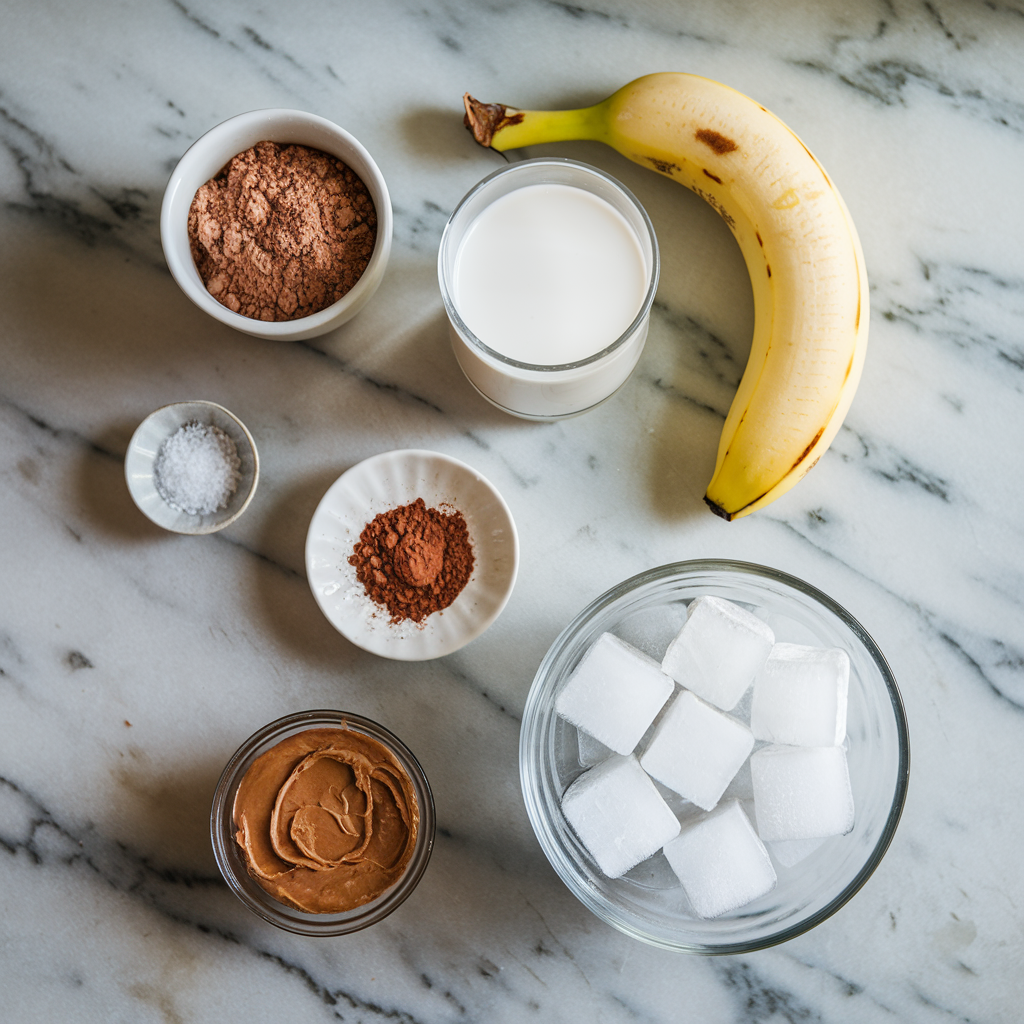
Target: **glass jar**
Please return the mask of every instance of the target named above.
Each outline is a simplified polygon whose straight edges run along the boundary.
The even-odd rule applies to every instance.
[[[425,775],[414,755],[397,737],[382,726],[359,715],[333,710],[311,710],[287,716],[269,724],[246,740],[227,763],[215,791],[211,814],[211,839],[218,867],[229,887],[248,908],[265,920],[285,930],[308,936],[331,936],[355,932],[380,921],[400,906],[416,887],[429,861],[435,834],[435,812],[432,794]],[[332,913],[310,913],[290,907],[274,898],[248,872],[244,854],[235,837],[234,802],[240,783],[256,759],[284,740],[308,730],[326,728],[345,729],[375,740],[387,748],[410,779],[419,814],[418,828],[412,855],[401,877],[376,899],[347,911]]]

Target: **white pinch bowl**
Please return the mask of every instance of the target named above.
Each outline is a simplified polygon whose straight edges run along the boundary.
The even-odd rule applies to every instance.
[[[509,508],[492,484],[469,466],[449,456],[425,450],[397,450],[373,456],[348,470],[328,489],[310,521],[305,550],[307,578],[316,601],[332,625],[353,644],[376,655],[400,661],[425,661],[455,652],[484,632],[498,617],[511,595],[518,569],[518,536]],[[428,507],[455,508],[465,517],[475,561],[469,582],[451,605],[417,623],[408,620],[392,624],[387,608],[370,600],[348,561],[365,526],[378,514],[412,502],[421,497]]]
[[[198,139],[179,160],[167,184],[161,209],[160,230],[165,259],[175,280],[189,299],[217,320],[251,336],[292,342],[318,336],[347,322],[367,303],[382,281],[390,253],[393,227],[392,207],[386,182],[372,156],[351,134],[325,118],[298,110],[273,108],[239,114],[219,124]],[[273,322],[261,321],[231,311],[209,294],[194,264],[189,243],[187,224],[190,206],[197,190],[216,175],[233,157],[261,141],[302,145],[320,150],[341,159],[364,181],[374,202],[377,216],[377,235],[373,254],[362,276],[344,297],[317,313],[299,319]]]
[[[183,534],[200,535],[216,532],[236,521],[249,505],[256,491],[259,477],[259,457],[254,439],[242,421],[224,407],[210,401],[191,401],[166,405],[151,413],[137,428],[129,444],[125,459],[125,473],[128,489],[135,504],[153,523],[169,531]],[[191,514],[172,508],[159,493],[155,484],[153,466],[161,445],[181,427],[191,422],[215,426],[222,430],[234,441],[240,462],[240,475],[235,492],[224,509],[205,514]]]

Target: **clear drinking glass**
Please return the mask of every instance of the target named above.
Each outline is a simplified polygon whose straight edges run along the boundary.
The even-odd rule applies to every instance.
[[[266,921],[288,931],[309,936],[332,936],[358,931],[380,921],[400,906],[416,887],[429,861],[435,834],[435,808],[429,784],[416,758],[400,740],[381,725],[355,714],[331,710],[312,710],[287,716],[269,724],[246,740],[227,763],[216,788],[211,813],[211,838],[216,861],[223,877],[236,896],[251,910]],[[388,748],[411,779],[420,814],[419,829],[412,857],[403,875],[391,888],[369,903],[341,913],[313,914],[289,907],[273,898],[248,873],[243,855],[235,839],[236,827],[233,818],[233,805],[239,784],[255,759],[286,738],[306,730],[320,728],[345,728],[371,737]]]
[[[559,157],[516,162],[484,178],[465,196],[449,218],[441,240],[438,262],[439,284],[450,327],[451,344],[461,368],[478,392],[492,404],[523,419],[553,420],[576,415],[606,400],[624,383],[638,361],[646,341],[650,313],[661,269],[657,239],[648,215],[634,195],[614,178],[587,164]],[[518,361],[489,348],[464,322],[454,299],[454,273],[460,246],[477,216],[495,201],[520,188],[542,184],[561,184],[583,189],[606,201],[625,218],[640,244],[645,264],[647,286],[639,312],[624,333],[604,349],[576,362],[553,365],[540,365]],[[515,301],[529,301],[520,295]]]
[[[520,740],[520,775],[528,815],[545,854],[568,888],[597,916],[627,934],[662,948],[698,954],[734,954],[764,948],[797,936],[831,916],[857,892],[878,865],[895,832],[905,800],[909,775],[909,734],[899,689],[886,661],[863,627],[831,598],[798,579],[769,568],[738,562],[706,560],[671,564],[645,572],[611,589],[582,611],[557,638],[540,665],[526,702]],[[812,854],[789,869],[777,864],[778,881],[774,891],[739,909],[708,921],[696,917],[663,854],[659,853],[616,880],[604,877],[561,813],[560,800],[566,788],[584,770],[576,730],[554,712],[555,697],[591,643],[603,632],[610,631],[658,660],[686,617],[686,604],[701,595],[715,595],[744,606],[769,624],[780,641],[841,648],[850,656],[847,753],[856,814],[853,832],[825,840]]]

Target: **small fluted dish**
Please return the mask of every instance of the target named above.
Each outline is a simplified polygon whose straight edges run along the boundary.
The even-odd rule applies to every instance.
[[[675,563],[645,572],[614,587],[580,612],[558,637],[542,661],[527,698],[521,730],[520,775],[528,815],[545,854],[569,890],[598,917],[628,935],[668,950],[706,955],[745,953],[786,941],[820,924],[852,898],[877,868],[895,833],[907,792],[910,755],[908,726],[897,684],[880,650],[860,624],[830,597],[794,577],[766,567],[738,562],[705,560]],[[701,595],[715,595],[743,606],[771,625],[778,641],[842,648],[850,657],[847,753],[856,814],[853,832],[824,841],[814,852],[790,868],[776,863],[778,878],[774,891],[739,909],[707,921],[696,916],[662,852],[615,880],[604,876],[563,816],[560,804],[565,789],[587,768],[576,730],[554,712],[555,698],[584,653],[602,632],[611,632],[658,660],[685,620],[688,602]]]
[[[518,536],[511,512],[496,488],[472,467],[448,455],[416,449],[385,452],[361,462],[340,476],[325,494],[311,520],[307,536],[305,555],[308,582],[319,606],[332,625],[356,646],[380,656],[403,661],[427,660],[453,653],[483,633],[499,616],[513,591],[518,569]],[[470,579],[451,605],[418,623],[410,620],[391,622],[387,608],[369,599],[349,559],[365,526],[379,514],[413,502],[421,497],[428,507],[460,511],[466,521],[475,561]]]
[[[129,444],[125,459],[125,476],[130,495],[141,512],[155,524],[169,531],[183,534],[202,535],[219,531],[236,521],[248,507],[255,494],[259,478],[259,457],[254,439],[242,420],[218,403],[197,400],[166,405],[151,413],[137,428]],[[174,507],[166,501],[157,488],[154,472],[154,465],[161,446],[180,428],[190,423],[197,423],[217,427],[230,437],[235,445],[239,461],[239,477],[234,491],[224,508],[208,513],[191,514]]]

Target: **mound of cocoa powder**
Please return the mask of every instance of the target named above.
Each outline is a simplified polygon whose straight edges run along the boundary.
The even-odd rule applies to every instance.
[[[377,221],[374,203],[364,182],[341,160],[314,148],[263,141],[234,157],[225,168],[198,190],[189,210],[188,231],[193,260],[208,292],[227,308],[246,317],[266,321],[294,320],[319,312],[345,295],[364,273],[375,246]]]
[[[459,510],[447,513],[428,507],[421,497],[413,502],[379,514],[365,526],[349,560],[370,599],[386,608],[394,624],[407,619],[420,623],[430,614],[448,608],[469,581],[474,565],[474,555],[465,518]]]

